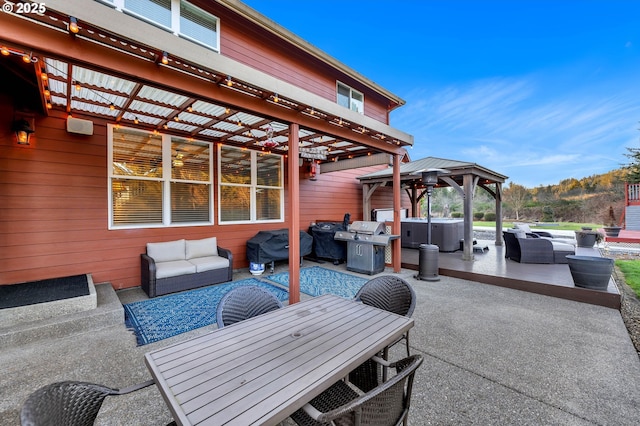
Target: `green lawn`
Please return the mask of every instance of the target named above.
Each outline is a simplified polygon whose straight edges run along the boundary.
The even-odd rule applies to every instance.
[[[625,281],[629,287],[631,287],[638,296],[640,296],[640,261],[636,260],[616,260],[615,263],[619,268],[623,274]]]
[[[534,226],[530,224],[533,230],[579,230],[583,227],[590,227],[594,229],[602,228],[605,225],[599,224],[584,223],[562,222],[557,222],[552,225],[548,225],[542,224],[539,226]],[[491,227],[495,228],[495,221],[474,221],[473,226]],[[503,222],[503,229],[510,228],[514,227],[513,222]]]

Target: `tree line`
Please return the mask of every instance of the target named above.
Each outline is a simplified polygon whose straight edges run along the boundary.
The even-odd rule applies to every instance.
[[[512,182],[503,189],[503,208],[505,216],[517,220],[535,220],[545,222],[559,221],[604,224],[619,224],[625,205],[625,183],[640,183],[640,148],[628,148],[625,156],[630,161],[620,168],[606,173],[589,176],[581,179],[570,178],[562,180],[558,184],[535,187],[530,189]],[[613,209],[613,219],[611,214]]]

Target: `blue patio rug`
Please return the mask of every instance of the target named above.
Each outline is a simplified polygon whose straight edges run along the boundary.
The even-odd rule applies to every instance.
[[[138,345],[144,345],[164,339],[202,327],[216,323],[216,310],[221,297],[232,289],[240,286],[253,285],[259,286],[272,292],[282,301],[288,300],[288,292],[273,285],[252,278],[241,280],[154,298],[124,305],[125,317],[125,325],[134,332],[137,338]]]
[[[327,294],[331,294],[347,298],[353,298],[357,292],[369,279],[357,276],[332,270],[317,266],[300,269],[300,290],[304,293],[313,296],[317,296]],[[287,287],[289,286],[289,274],[287,272],[267,276],[266,278]]]

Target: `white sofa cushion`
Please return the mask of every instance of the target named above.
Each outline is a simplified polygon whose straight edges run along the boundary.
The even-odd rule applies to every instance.
[[[190,259],[188,262],[192,263],[196,268],[196,272],[202,272],[212,270],[225,268],[229,267],[229,259],[219,256],[209,256],[207,257],[202,257]]]
[[[185,260],[185,239],[180,240],[155,243],[147,243],[147,255],[154,259],[155,262],[168,262],[172,261]]]
[[[186,240],[185,247],[186,245],[186,259],[188,260],[196,258],[214,256],[218,256],[217,243],[217,237],[211,237],[203,239],[195,240]]]
[[[178,261],[156,262],[156,279],[178,276],[188,274],[196,273],[197,271],[196,265],[193,264],[188,261],[184,260],[176,260]]]
[[[574,252],[575,251],[575,247],[573,245],[561,242],[551,241],[553,248],[554,251],[570,252]]]

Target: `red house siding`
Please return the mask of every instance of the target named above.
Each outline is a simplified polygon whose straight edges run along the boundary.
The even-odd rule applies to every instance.
[[[335,69],[291,46],[283,46],[282,41],[269,32],[250,23],[244,19],[217,4],[204,3],[200,6],[209,11],[220,18],[221,25],[220,40],[220,51],[222,55],[226,56],[288,82],[332,101],[336,102],[336,81],[338,80],[365,94],[364,114],[388,125],[388,100],[354,80],[338,73]]]
[[[90,137],[67,133],[65,117],[60,115],[36,119],[36,135],[30,148],[15,146],[10,120],[13,115],[9,102],[0,102],[1,129],[0,154],[0,285],[76,274],[91,273],[95,282],[109,282],[117,289],[140,286],[140,253],[144,252],[146,243],[184,238],[193,239],[216,236],[220,245],[233,250],[235,269],[246,267],[246,241],[260,230],[286,228],[289,223],[238,225],[223,225],[121,230],[109,230],[107,186],[107,139],[106,122],[92,118],[95,133]],[[309,224],[319,219],[341,220],[346,212],[351,213],[351,220],[362,220],[362,189],[356,177],[382,166],[320,174],[315,181],[309,181],[307,167],[300,168],[300,228],[308,231]],[[375,207],[392,207],[392,193],[389,187],[376,191],[373,203]],[[403,206],[407,206],[409,201],[403,200]]]

